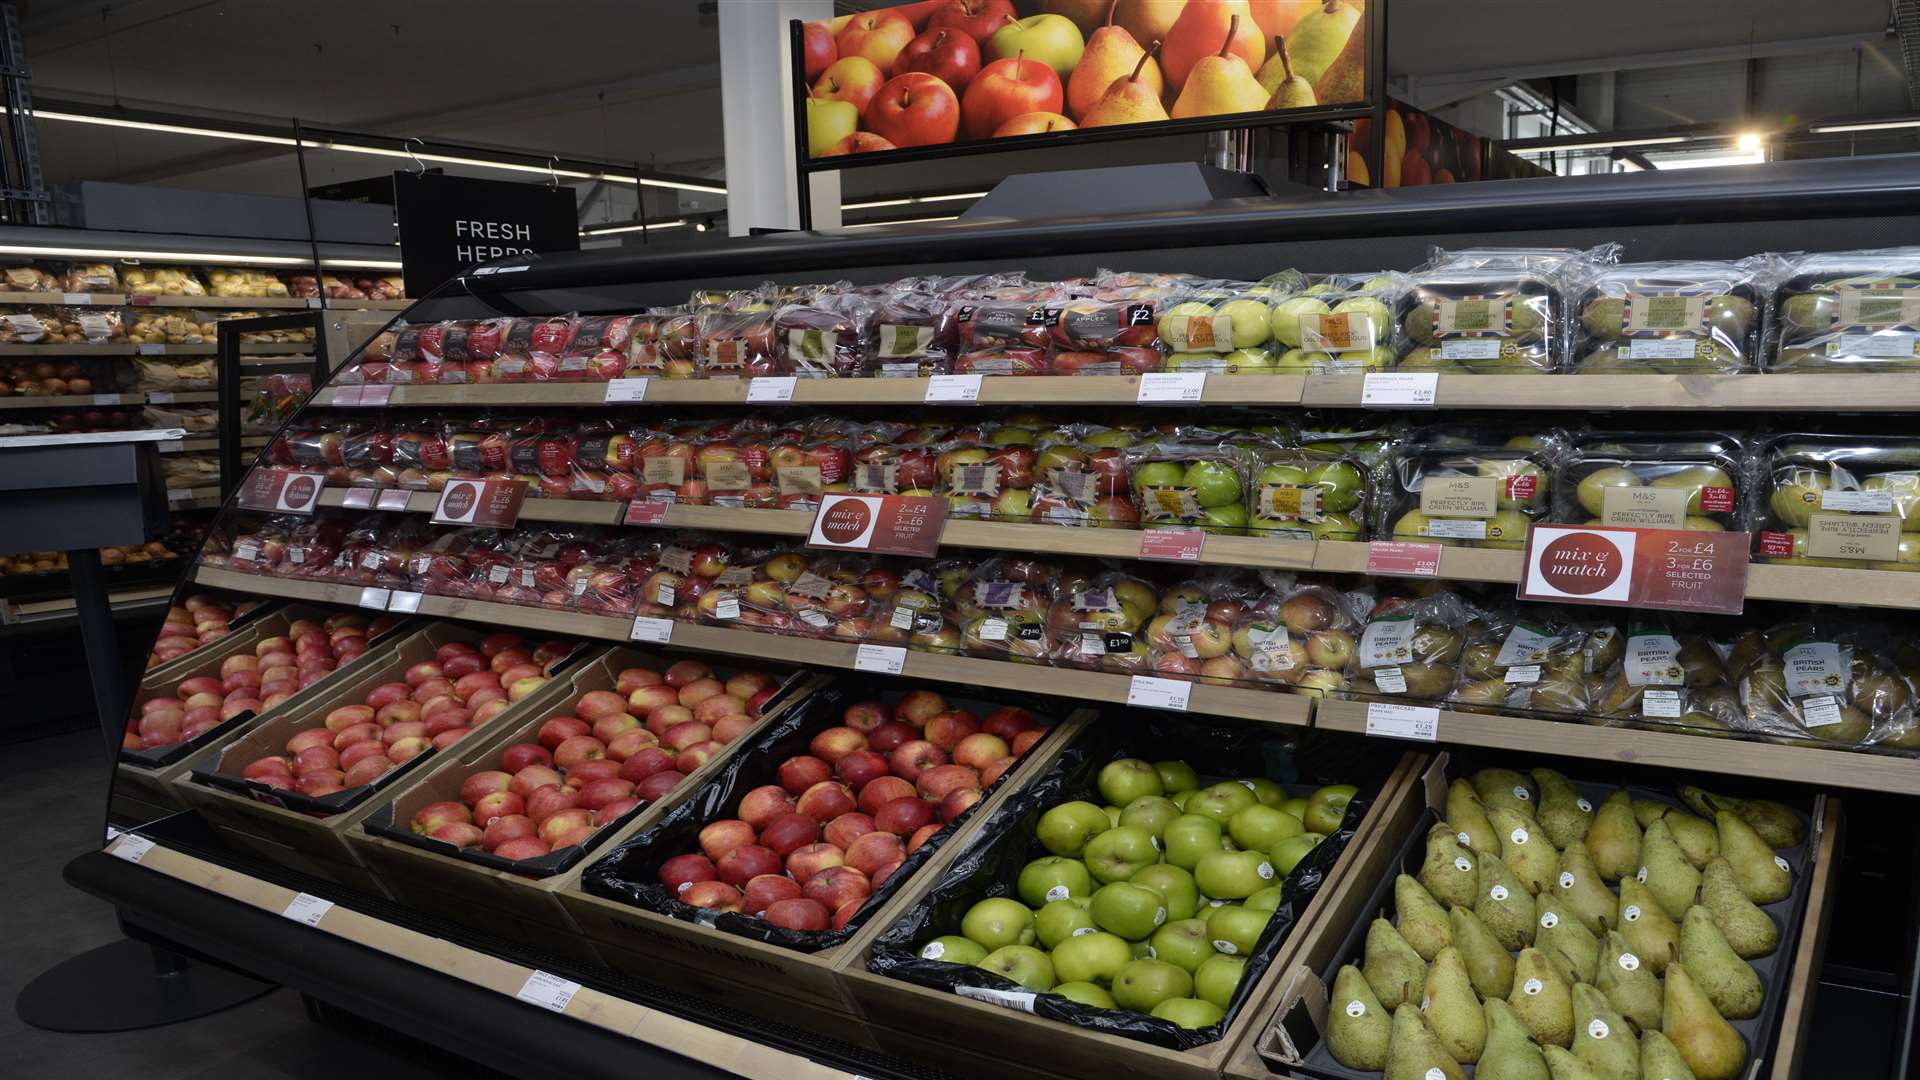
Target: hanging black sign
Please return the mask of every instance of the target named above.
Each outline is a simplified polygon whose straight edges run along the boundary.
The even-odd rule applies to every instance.
[[[578,228],[574,193],[571,188],[398,171],[393,181],[407,295],[418,298],[473,265],[526,253],[578,250]]]

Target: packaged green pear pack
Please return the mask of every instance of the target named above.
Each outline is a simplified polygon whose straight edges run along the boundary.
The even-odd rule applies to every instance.
[[[1767,347],[1767,370],[1787,372],[1829,371],[1887,373],[1920,371],[1920,246],[1803,255],[1789,261],[1774,297],[1774,317]]]
[[[1438,543],[1443,545],[1521,550],[1532,522],[1545,519],[1551,504],[1552,470],[1560,450],[1558,442],[1537,445],[1440,448],[1409,443],[1395,449],[1378,486],[1376,536],[1398,540]]]
[[[1795,564],[1897,570],[1920,570],[1920,438],[1829,435],[1778,435],[1762,449],[1764,512],[1757,513],[1756,558]]]
[[[1749,450],[1738,436],[1719,433],[1652,433],[1592,432],[1575,437],[1571,451],[1555,465],[1552,522],[1705,531],[1737,531],[1744,527],[1748,512]]]
[[[1762,332],[1773,290],[1781,278],[1781,260],[1775,255],[1758,255],[1731,262],[1666,262],[1625,264],[1597,269],[1578,286],[1577,326],[1572,327],[1574,372],[1585,374],[1740,372],[1758,370]]]
[[[1569,294],[1594,267],[1617,262],[1621,246],[1607,244],[1585,251],[1562,248],[1490,248],[1451,250],[1434,248],[1425,264],[1411,272],[1412,287],[1399,301],[1396,312],[1402,336],[1409,347],[1400,360],[1401,369],[1464,374],[1543,374],[1567,370],[1573,335]]]

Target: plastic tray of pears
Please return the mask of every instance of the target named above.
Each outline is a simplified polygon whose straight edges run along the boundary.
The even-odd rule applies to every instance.
[[[1691,879],[1680,870],[1676,889],[1672,872],[1692,864],[1685,856],[1690,850],[1697,856],[1708,835],[1718,833],[1692,825],[1675,834],[1670,812],[1691,813],[1690,805],[1675,794],[1683,788],[1631,783],[1623,787],[1576,778],[1542,802],[1542,785],[1532,774],[1535,763],[1516,755],[1455,755],[1449,770],[1449,817],[1470,787],[1485,809],[1487,823],[1503,846],[1502,865],[1511,859],[1527,867],[1526,873],[1483,870],[1481,852],[1466,849],[1443,834],[1435,837],[1434,851],[1429,853],[1429,835],[1443,818],[1430,806],[1407,836],[1392,866],[1417,882],[1434,881],[1437,889],[1457,898],[1472,894],[1479,938],[1487,948],[1499,947],[1515,964],[1510,991],[1501,997],[1511,1002],[1529,998],[1544,1003],[1563,992],[1571,1005],[1574,984],[1565,977],[1564,969],[1577,963],[1582,982],[1606,994],[1606,1011],[1593,1015],[1570,1009],[1570,1040],[1599,1044],[1607,1038],[1633,1040],[1649,1012],[1663,1008],[1665,962],[1654,959],[1661,941],[1700,940],[1707,959],[1686,962],[1695,985],[1706,986],[1706,977],[1735,963],[1750,966],[1754,979],[1715,980],[1734,987],[1726,995],[1747,1002],[1746,1018],[1726,1018],[1744,1043],[1744,1062],[1734,1071],[1696,1074],[1756,1078],[1774,1039],[1808,896],[1816,837],[1812,827],[1818,808],[1807,799],[1779,800],[1791,812],[1797,843],[1762,854],[1756,850],[1748,853],[1767,862],[1757,875],[1778,890],[1781,869],[1792,879],[1785,897],[1756,907],[1772,927],[1775,945],[1762,953],[1767,930],[1755,920],[1756,906],[1741,901],[1731,904],[1745,916],[1734,921],[1746,931],[1737,935],[1745,952],[1758,954],[1746,959],[1732,953],[1723,932],[1717,949],[1706,929],[1723,921],[1713,917],[1687,932],[1685,915],[1671,917],[1662,908],[1687,892]],[[1398,875],[1381,875],[1325,969],[1319,973],[1328,991],[1329,1025],[1337,1010],[1353,1015],[1355,994],[1336,983],[1341,967],[1350,964],[1365,973],[1369,937],[1378,918],[1395,924],[1395,935],[1407,948],[1379,950],[1386,956],[1398,952],[1398,960],[1381,964],[1379,970],[1434,967],[1426,957],[1437,956],[1442,943],[1434,930],[1411,932],[1417,947],[1399,929],[1404,924]],[[1610,794],[1624,790],[1643,842],[1641,860],[1656,859],[1644,884],[1636,871],[1625,876],[1617,889],[1593,878],[1596,867],[1590,850],[1585,861],[1554,852],[1553,838],[1568,839],[1568,823],[1586,817],[1591,827],[1604,809],[1611,828],[1605,835],[1624,837],[1622,810],[1607,803]],[[1288,1025],[1304,1060],[1290,1068],[1306,1076],[1343,1079],[1381,1076],[1380,1072],[1345,1067],[1335,1058],[1322,1031],[1301,1032]],[[1499,976],[1464,964],[1442,970],[1466,973],[1475,1008],[1482,1010],[1487,991],[1497,992]],[[1429,1080],[1476,1075],[1475,1064],[1459,1064],[1455,1072],[1427,1064],[1403,1075]],[[1710,870],[1715,896],[1741,895],[1742,878],[1715,867]],[[1621,917],[1606,917],[1614,933],[1589,931],[1576,913],[1583,908],[1595,914],[1609,906]],[[1411,905],[1429,917],[1445,915],[1449,937],[1463,920],[1450,914],[1444,899],[1429,907],[1419,904],[1416,892]],[[1645,847],[1644,836],[1658,819],[1673,846],[1660,845],[1660,858]],[[1535,957],[1504,947],[1525,924]],[[1594,949],[1592,963],[1582,959],[1562,965],[1545,959],[1547,949],[1564,956]],[[1382,999],[1369,988],[1368,1010],[1384,1005],[1390,1031],[1393,998]],[[1547,885],[1531,905],[1525,904],[1525,882],[1544,880]],[[1424,982],[1411,981],[1410,1003],[1419,1008],[1428,990]],[[1587,1051],[1619,1057],[1625,1049],[1595,1045]],[[1631,779],[1645,781],[1657,775],[1684,776],[1643,770],[1632,772]],[[1512,819],[1521,802],[1535,813],[1531,820]],[[1768,834],[1772,840],[1790,829],[1782,818]],[[1491,927],[1505,916],[1504,941],[1494,936]],[[1611,869],[1631,862],[1624,854],[1614,854]],[[1603,850],[1620,853],[1622,844],[1601,844]],[[1509,1032],[1528,1033],[1525,1019]],[[1431,857],[1436,869],[1424,876],[1422,872]],[[1469,872],[1457,868],[1463,858],[1473,867]],[[1756,984],[1762,994],[1756,1004],[1751,997]],[[1514,844],[1512,837],[1522,832],[1526,839]],[[1549,816],[1557,823],[1550,830],[1544,823]],[[1494,898],[1505,889],[1505,901]]]

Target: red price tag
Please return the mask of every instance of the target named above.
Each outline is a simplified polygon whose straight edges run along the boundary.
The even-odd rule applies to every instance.
[[[236,501],[242,508],[261,511],[305,515],[313,515],[325,483],[325,474],[268,469],[256,469],[245,478]]]
[[[525,481],[489,479],[484,481],[450,480],[444,488],[430,521],[436,524],[465,525],[504,528],[513,528],[525,496],[527,485]]]
[[[1525,574],[1518,593],[1521,599],[1734,614],[1742,614],[1751,537],[1745,533],[1618,527],[1535,526],[1529,532],[1525,556]]]
[[[653,525],[665,525],[669,503],[638,499],[630,502],[623,519],[623,523],[630,526]]]
[[[1421,542],[1375,541],[1368,544],[1367,574],[1374,575],[1421,577],[1438,577],[1443,545]]]
[[[1196,562],[1200,559],[1206,534],[1202,530],[1182,529],[1155,529],[1141,532],[1138,557],[1144,559],[1187,562]]]
[[[155,295],[132,295],[128,297],[131,306],[150,306],[156,303]]]
[[[943,498],[890,495],[856,495],[833,493],[824,495],[809,532],[808,546],[844,550],[857,550],[931,558],[937,553],[948,504]]]

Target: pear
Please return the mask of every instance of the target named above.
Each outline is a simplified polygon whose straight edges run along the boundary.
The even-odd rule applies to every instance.
[[[1665,822],[1686,859],[1698,869],[1703,869],[1719,852],[1717,830],[1712,823],[1679,809],[1671,809],[1659,819]]]
[[[1459,952],[1450,946],[1440,951],[1429,970],[1422,1002],[1422,1011],[1429,1027],[1454,1059],[1464,1064],[1476,1063],[1484,1047],[1487,1033],[1485,1017]]]
[[[1593,807],[1582,797],[1565,776],[1552,769],[1537,768],[1530,771],[1541,791],[1537,817],[1551,842],[1558,848],[1564,848],[1585,838],[1592,824],[1594,815]]]
[[[1120,0],[1114,9],[1115,22],[1127,29],[1137,41],[1165,40],[1186,5],[1186,0]]]
[[[1769,904],[1786,898],[1792,891],[1792,876],[1786,865],[1775,856],[1771,847],[1747,821],[1730,811],[1722,810],[1717,812],[1715,820],[1722,854],[1732,869],[1743,893],[1756,904]]]
[[[1390,1014],[1382,1005],[1360,970],[1350,965],[1343,965],[1336,974],[1329,1005],[1326,1041],[1330,1052],[1341,1065],[1360,1071],[1378,1071],[1385,1066],[1392,1023]]]
[[[1514,959],[1478,917],[1467,908],[1455,907],[1449,911],[1452,945],[1459,953],[1476,993],[1483,999],[1504,998],[1511,992],[1514,970]]]
[[[1478,893],[1474,905],[1475,913],[1505,949],[1518,950],[1532,943],[1536,913],[1533,895],[1501,858],[1480,852]]]
[[[1470,849],[1484,851],[1498,851],[1497,835],[1487,817],[1486,809],[1469,782],[1457,777],[1449,785],[1446,801],[1446,821],[1455,827],[1460,844]]]
[[[1547,1046],[1543,1052],[1543,1056],[1549,1068],[1551,1080],[1604,1080],[1601,1074],[1569,1051],[1556,1046]]]
[[[1269,94],[1268,109],[1288,109],[1314,106],[1317,102],[1311,82],[1294,73],[1283,35],[1274,35],[1275,51],[1256,74],[1256,79]]]
[[[1217,54],[1200,57],[1187,74],[1170,114],[1174,119],[1227,115],[1261,110],[1265,107],[1268,95],[1255,78],[1246,60],[1234,50],[1235,38],[1242,17],[1236,13],[1231,18],[1229,31]]]
[[[1316,84],[1345,49],[1360,18],[1360,10],[1342,0],[1327,0],[1321,9],[1309,12],[1296,23],[1290,45],[1294,71],[1309,83]]]
[[[1622,879],[1619,903],[1619,916],[1615,923],[1631,949],[1658,974],[1664,971],[1670,958],[1678,952],[1680,939],[1679,928],[1647,887],[1635,877]]]
[[[1531,947],[1521,951],[1515,962],[1514,986],[1506,1000],[1541,1045],[1571,1046],[1572,1036],[1571,994],[1568,983],[1544,954]]]
[[[1161,39],[1165,43],[1160,59],[1169,85],[1174,91],[1183,93],[1210,56],[1234,55],[1240,59],[1250,79],[1253,71],[1262,66],[1266,56],[1266,40],[1246,0],[1189,0]]]
[[[1772,954],[1778,946],[1778,928],[1769,915],[1747,899],[1728,861],[1724,858],[1717,857],[1708,863],[1703,874],[1700,900],[1734,952],[1744,959],[1754,959]]]
[[[1401,936],[1423,960],[1430,962],[1440,950],[1452,942],[1447,912],[1417,880],[1402,873],[1396,879],[1394,885],[1395,905],[1397,917],[1396,927]]]
[[[1477,771],[1471,779],[1474,789],[1489,812],[1497,808],[1504,808],[1529,817],[1535,813],[1533,797],[1524,776],[1513,770],[1502,768],[1490,768]]]
[[[1697,1080],[1677,1048],[1660,1030],[1648,1030],[1641,1034],[1641,1080]]]
[[[1678,921],[1694,903],[1700,881],[1700,874],[1685,857],[1664,820],[1659,820],[1647,829],[1643,839],[1641,875],[1648,889],[1671,918]],[[1771,869],[1771,852],[1767,852],[1768,865]]]
[[[1473,907],[1477,891],[1477,858],[1459,846],[1450,823],[1440,822],[1428,831],[1426,852],[1417,879],[1437,901],[1447,906]]]
[[[1683,786],[1678,789],[1679,796],[1695,813],[1708,820],[1713,820],[1719,810],[1732,811],[1755,830],[1770,847],[1777,849],[1797,847],[1805,837],[1805,824],[1797,813],[1781,804],[1767,800],[1747,800],[1712,793],[1696,787]]]
[[[1382,1005],[1389,1009],[1396,1008],[1426,982],[1427,964],[1384,918],[1376,918],[1370,926],[1365,940],[1362,970]]]
[[[1723,1017],[1731,1020],[1752,1018],[1758,1015],[1764,1000],[1764,990],[1755,970],[1730,947],[1705,907],[1696,905],[1687,912],[1682,922],[1680,954],[1696,984]]]
[[[1593,824],[1585,839],[1585,844],[1602,879],[1611,883],[1634,873],[1642,863],[1641,855],[1642,833],[1634,814],[1630,797],[1624,789],[1618,789],[1609,795],[1596,813]]]
[[[1697,1080],[1732,1080],[1740,1074],[1747,1058],[1743,1038],[1715,1009],[1712,1003],[1694,982],[1683,963],[1669,964],[1665,974],[1662,1032],[1675,1048]]]
[[[1559,871],[1555,877],[1553,895],[1564,911],[1572,915],[1589,931],[1598,935],[1617,910],[1615,897],[1601,880],[1600,875],[1584,844],[1574,844],[1561,853]]]
[[[1428,1025],[1422,1013],[1410,1003],[1395,1008],[1383,1074],[1384,1080],[1435,1080],[1435,1071],[1446,1080],[1467,1080],[1467,1074]]]
[[[1572,996],[1573,1024],[1572,1053],[1605,1080],[1639,1080],[1639,1050],[1637,1037],[1624,1018],[1595,987],[1583,984],[1574,987]]]
[[[1503,807],[1495,807],[1490,813],[1490,819],[1501,842],[1500,857],[1528,889],[1530,893],[1537,895],[1551,887],[1557,866],[1557,856],[1550,843],[1532,818]]]
[[[1161,121],[1169,119],[1161,102],[1157,68],[1154,79],[1146,79],[1145,72],[1154,59],[1149,52],[1139,58],[1131,75],[1115,79],[1080,121],[1081,128]]]
[[[1093,31],[1087,40],[1080,61],[1074,68],[1068,80],[1065,96],[1066,112],[1077,122],[1084,124],[1086,116],[1105,96],[1112,84],[1123,78],[1133,78],[1151,87],[1156,103],[1163,92],[1163,78],[1156,62],[1129,30],[1113,21],[1118,0],[1113,0],[1108,9],[1106,24]]]
[[[1484,1007],[1488,1032],[1485,1047],[1476,1068],[1475,1080],[1549,1080],[1549,1071],[1541,1050],[1533,1041],[1530,1032],[1504,1000],[1488,999]]]
[[[1611,1005],[1643,1032],[1657,1030],[1660,1025],[1662,1010],[1662,990],[1658,979],[1652,969],[1629,948],[1624,937],[1616,931],[1609,931],[1593,985],[1604,994]]]
[[[1538,914],[1534,945],[1558,965],[1569,981],[1591,982],[1596,974],[1600,948],[1599,938],[1577,918],[1564,909],[1556,897],[1546,894],[1536,903]]]
[[[1350,33],[1342,50],[1313,83],[1316,100],[1322,104],[1340,104],[1363,100],[1366,93],[1366,33]]]
[[[1637,823],[1643,830],[1653,822],[1674,809],[1670,804],[1656,800],[1634,798],[1632,804]]]

